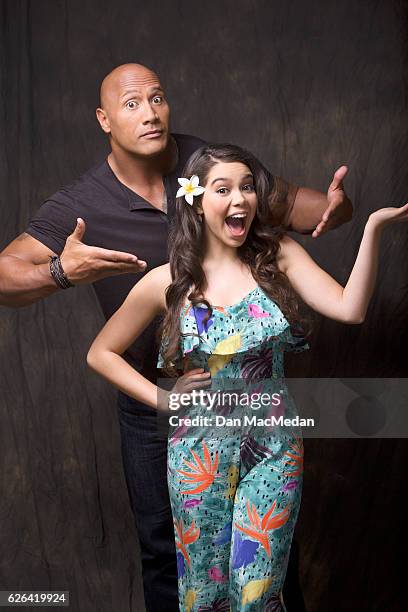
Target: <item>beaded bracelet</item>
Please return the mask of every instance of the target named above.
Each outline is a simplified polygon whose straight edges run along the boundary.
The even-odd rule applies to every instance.
[[[57,254],[56,256],[50,256],[50,273],[58,287],[63,289],[67,289],[74,286],[68,279],[63,269],[61,263],[60,258]]]

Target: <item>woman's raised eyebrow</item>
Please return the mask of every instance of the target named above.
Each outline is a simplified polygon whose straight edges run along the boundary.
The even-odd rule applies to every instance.
[[[227,181],[231,179],[225,178],[217,178],[215,179],[211,182],[211,184],[212,186],[215,182],[220,181]]]
[[[229,178],[217,178],[213,180],[210,185],[213,185],[215,182],[220,181],[227,181],[232,180]],[[253,179],[253,175],[249,173],[244,176],[243,176],[241,180],[249,178]]]

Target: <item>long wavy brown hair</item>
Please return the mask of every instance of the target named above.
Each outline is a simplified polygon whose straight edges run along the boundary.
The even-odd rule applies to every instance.
[[[276,263],[276,259],[280,246],[280,241],[286,232],[274,220],[274,209],[283,203],[278,182],[273,180],[260,163],[251,153],[237,146],[228,144],[210,144],[200,148],[191,155],[183,171],[183,176],[188,178],[195,174],[200,178],[200,185],[205,187],[211,167],[220,162],[240,162],[248,167],[252,174],[257,198],[257,209],[245,242],[236,249],[240,260],[250,268],[253,278],[271,299],[275,301],[291,325],[306,336],[310,321],[302,315],[299,308],[300,302],[296,296],[285,274],[280,271]],[[203,223],[197,211],[203,196],[195,196],[193,206],[187,205],[183,196],[176,199],[176,213],[169,235],[169,258],[172,281],[166,291],[166,301],[167,311],[158,330],[158,342],[162,336],[165,340],[162,346],[161,353],[164,364],[162,370],[171,376],[176,375],[181,368],[176,367],[182,356],[180,348],[180,314],[187,297],[192,305],[205,304],[209,311],[204,322],[212,316],[212,306],[204,297],[202,292],[206,289],[206,279],[202,264],[205,255]]]

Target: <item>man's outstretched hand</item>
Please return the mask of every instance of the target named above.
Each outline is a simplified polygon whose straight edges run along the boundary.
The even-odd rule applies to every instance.
[[[65,247],[60,257],[61,264],[68,279],[75,285],[90,283],[103,278],[116,275],[141,272],[145,270],[147,265],[145,261],[139,260],[138,257],[130,253],[86,245],[82,241],[86,228],[84,220],[78,217],[76,226],[72,234],[67,237]]]
[[[321,220],[312,233],[312,237],[316,238],[334,227],[351,219],[353,210],[352,204],[345,192],[343,184],[343,180],[348,171],[347,166],[341,166],[335,173],[332,181],[328,189],[327,196],[328,205],[323,215]]]

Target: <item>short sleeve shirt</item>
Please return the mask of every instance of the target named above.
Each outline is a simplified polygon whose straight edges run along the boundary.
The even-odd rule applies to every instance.
[[[106,160],[94,167],[70,185],[65,186],[45,201],[29,223],[26,232],[58,254],[63,251],[66,239],[75,228],[77,216],[83,218],[86,224],[83,242],[88,245],[132,253],[147,262],[147,269],[140,273],[111,276],[92,283],[106,319],[119,308],[134,285],[146,272],[169,261],[167,243],[170,224],[175,212],[176,193],[179,187],[177,178],[181,176],[184,167],[191,154],[206,143],[197,137],[179,134],[172,134],[178,148],[178,159],[175,169],[163,178],[167,199],[167,213],[154,206],[118,180]],[[158,346],[156,334],[161,317],[156,317],[126,352],[124,356],[129,363],[150,380],[155,381]],[[272,188],[274,180],[273,176],[269,175]]]

